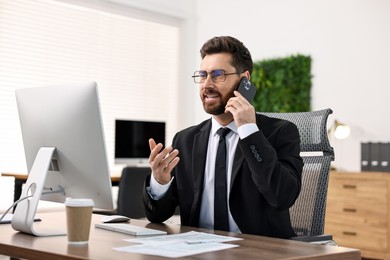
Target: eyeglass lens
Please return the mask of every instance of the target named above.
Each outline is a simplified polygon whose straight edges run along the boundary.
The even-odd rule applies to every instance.
[[[208,76],[208,74],[210,74],[213,82],[222,82],[226,80],[226,74],[224,70],[216,70],[212,71],[209,73],[206,71],[200,70],[202,71],[196,71],[193,76],[195,83],[201,83],[205,82]]]

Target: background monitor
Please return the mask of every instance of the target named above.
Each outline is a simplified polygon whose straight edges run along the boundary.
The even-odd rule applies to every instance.
[[[12,222],[13,229],[36,235],[45,235],[34,230],[32,226],[37,204],[39,199],[57,202],[64,202],[67,197],[78,198],[88,198],[93,199],[96,208],[114,209],[111,181],[106,153],[103,129],[101,118],[97,85],[94,81],[85,83],[35,88],[28,88],[16,90],[16,97],[29,177],[23,188],[21,197],[33,195],[30,199],[22,201],[17,205]]]
[[[150,153],[149,143],[148,142],[149,138],[153,138],[158,143],[165,145],[165,122],[147,121],[121,120],[115,120],[115,164],[124,164],[133,166],[142,165],[148,165],[148,160]]]

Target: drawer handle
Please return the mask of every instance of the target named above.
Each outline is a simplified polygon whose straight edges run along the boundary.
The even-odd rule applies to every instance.
[[[344,183],[343,188],[348,189],[356,189],[356,185],[345,184]]]
[[[344,234],[342,235],[355,236],[358,234],[355,232],[343,231],[342,233]]]
[[[346,212],[353,212],[353,213],[357,212],[357,210],[353,208],[343,208],[343,211]]]

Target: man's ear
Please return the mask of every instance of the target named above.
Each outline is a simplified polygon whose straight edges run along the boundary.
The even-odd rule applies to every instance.
[[[247,77],[250,81],[251,76],[250,72],[248,70],[243,73],[245,73],[245,77]]]

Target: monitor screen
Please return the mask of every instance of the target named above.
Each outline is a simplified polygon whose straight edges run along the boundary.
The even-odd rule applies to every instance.
[[[147,121],[121,120],[115,120],[115,163],[120,164],[134,165],[147,164],[150,152],[148,140],[152,138],[158,143],[165,145],[165,122]]]
[[[17,205],[11,226],[20,231],[36,235],[32,229],[31,216],[35,214],[36,204],[39,199],[58,202],[64,202],[67,197],[93,199],[96,208],[113,209],[113,203],[111,181],[108,164],[102,123],[101,118],[97,85],[94,81],[85,83],[33,88],[16,89],[16,97],[27,165],[29,175],[26,183],[23,188],[21,198],[32,195],[30,199],[22,201]]]

